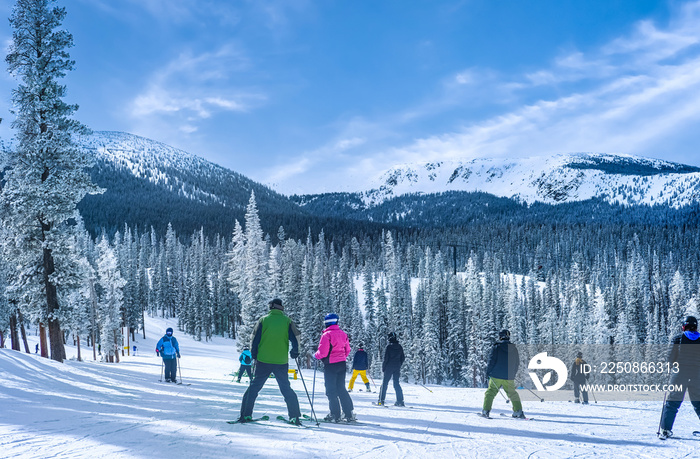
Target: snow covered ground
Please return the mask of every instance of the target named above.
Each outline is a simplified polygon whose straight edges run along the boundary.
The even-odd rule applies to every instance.
[[[534,421],[521,421],[499,416],[499,412],[509,413],[509,407],[500,396],[494,403],[493,419],[483,419],[473,414],[480,410],[484,390],[428,386],[432,393],[420,385],[403,384],[408,408],[375,407],[376,393],[352,392],[358,419],[378,426],[354,426],[321,424],[321,428],[297,428],[274,421],[259,424],[229,425],[223,421],[236,419],[245,385],[232,382],[231,371],[238,368],[234,341],[218,338],[207,344],[176,333],[182,349],[181,369],[184,382],[191,386],[159,383],[161,362],[153,352],[160,331],[176,323],[159,319],[148,320],[149,339],[138,339],[139,356],[125,357],[121,364],[69,360],[63,364],[6,349],[0,349],[0,457],[5,458],[138,458],[299,457],[507,457],[511,458],[592,457],[696,457],[700,439],[690,435],[700,424],[687,401],[681,408],[674,431],[682,439],[656,440],[661,402],[607,402],[582,406],[564,402],[524,402],[524,410]],[[259,396],[254,415],[286,415],[286,407],[273,379],[269,381]],[[316,376],[315,407],[321,417],[328,412],[320,373]],[[304,413],[311,412],[301,380],[291,381]],[[307,369],[303,374],[310,392],[313,384],[313,371]],[[393,403],[393,390],[390,386],[387,401]],[[75,348],[67,347],[69,356]]]

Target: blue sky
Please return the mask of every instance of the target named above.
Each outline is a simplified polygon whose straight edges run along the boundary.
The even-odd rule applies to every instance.
[[[127,131],[173,145],[244,174],[287,194],[358,189],[392,165],[422,161],[549,155],[574,151],[625,153],[700,165],[700,1],[592,0],[317,1],[295,0],[60,0],[69,12],[64,27],[74,34],[76,69],[64,80],[68,87],[67,101],[81,105],[75,117],[93,129]],[[10,137],[9,91],[17,84],[6,73],[0,74],[0,137]],[[0,22],[0,40],[7,45],[12,34],[7,21]],[[0,2],[0,17],[9,17],[12,1]]]

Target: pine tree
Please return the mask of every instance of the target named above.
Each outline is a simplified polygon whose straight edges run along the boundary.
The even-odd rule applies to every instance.
[[[269,295],[269,283],[267,277],[267,269],[266,244],[264,240],[257,209],[254,192],[252,191],[245,217],[245,250],[244,254],[245,264],[241,296],[241,315],[242,323],[240,327],[241,339],[237,340],[240,352],[252,335],[255,324],[259,318],[265,314],[267,304],[270,300]]]
[[[6,59],[10,73],[22,81],[13,92],[14,111],[16,118],[12,125],[16,129],[17,149],[10,157],[1,196],[5,224],[10,226],[17,235],[15,241],[22,256],[16,260],[21,267],[14,278],[25,287],[38,290],[34,296],[37,300],[41,297],[41,311],[37,311],[40,321],[48,321],[52,359],[62,361],[66,358],[59,318],[59,300],[54,279],[57,274],[54,249],[69,237],[64,231],[67,220],[77,217],[76,205],[86,194],[100,192],[93,184],[86,170],[92,163],[90,156],[73,144],[72,135],[86,133],[87,129],[71,117],[78,107],[64,103],[66,87],[57,83],[74,65],[67,50],[73,45],[72,35],[64,30],[59,29],[66,15],[66,9],[52,6],[55,0],[17,0],[9,21],[14,30],[9,52]]]
[[[122,290],[126,283],[118,268],[116,256],[107,239],[103,236],[96,247],[98,254],[97,258],[98,290],[99,299],[98,316],[100,331],[100,343],[108,361],[112,362],[115,357],[119,361],[118,351],[123,344],[120,329],[123,323],[121,312],[123,301],[123,294]]]

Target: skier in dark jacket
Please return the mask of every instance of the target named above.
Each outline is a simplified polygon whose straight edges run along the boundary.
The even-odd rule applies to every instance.
[[[240,383],[244,371],[251,382],[253,378],[251,370],[253,359],[250,350],[249,346],[245,346],[243,352],[240,354],[239,359],[240,365],[237,376],[237,382]]]
[[[390,332],[388,336],[389,343],[386,348],[382,365],[384,376],[379,396],[378,405],[383,406],[385,403],[385,398],[389,380],[393,378],[393,383],[396,395],[395,406],[405,406],[402,389],[400,385],[400,369],[405,360],[405,355],[402,347],[398,342],[397,336],[395,332]]]
[[[164,368],[165,382],[171,382],[176,383],[177,367],[177,361],[180,357],[180,351],[178,341],[173,335],[173,328],[167,328],[166,333],[158,342],[156,346],[156,353],[162,357]]]
[[[583,360],[583,352],[578,352],[575,360],[572,365],[570,373],[573,382],[575,403],[580,403],[580,395],[582,395],[583,400],[583,404],[588,404],[588,392],[585,390],[581,390],[581,386],[584,385],[589,377],[589,374],[585,374],[583,371],[583,365],[587,364],[585,360]]]
[[[510,342],[510,331],[505,329],[499,332],[499,340],[494,344],[486,373],[489,378],[489,384],[485,394],[481,416],[488,418],[495,397],[502,386],[512,403],[513,417],[520,418],[524,418],[521,401],[515,387],[515,378],[519,364],[519,356],[516,346]]]
[[[259,320],[253,332],[251,351],[252,357],[255,362],[253,379],[243,397],[240,414],[239,422],[252,422],[252,414],[256,398],[270,375],[274,375],[287,406],[290,424],[301,425],[301,417],[300,408],[297,396],[291,388],[288,377],[288,354],[293,360],[298,357],[299,332],[295,323],[283,311],[282,301],[274,298],[269,304],[270,312]],[[289,350],[290,341],[292,345],[292,350]]]
[[[687,389],[692,406],[700,419],[700,333],[698,333],[698,320],[692,316],[687,316],[684,321],[682,327],[683,332],[672,339],[672,346],[669,360],[672,369],[677,368],[677,372],[671,374],[670,385],[682,385],[682,390],[670,392],[663,409],[660,430],[658,434],[660,439],[665,439],[673,435],[671,430]]]
[[[353,389],[355,381],[358,375],[362,378],[362,380],[366,387],[367,392],[371,392],[369,381],[366,374],[369,365],[367,353],[364,351],[362,342],[354,355],[352,368],[353,372],[352,376],[349,382],[348,390],[350,393]]]

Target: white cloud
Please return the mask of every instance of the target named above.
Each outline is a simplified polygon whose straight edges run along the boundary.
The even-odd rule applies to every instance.
[[[213,52],[197,54],[186,51],[152,74],[144,89],[128,105],[128,113],[140,127],[144,118],[158,116],[168,116],[174,124],[184,123],[188,127],[178,128],[181,132],[194,132],[196,121],[210,118],[221,112],[245,112],[265,101],[265,96],[253,89],[235,89],[231,79],[250,68],[250,64],[245,55],[232,45],[226,45]]]

